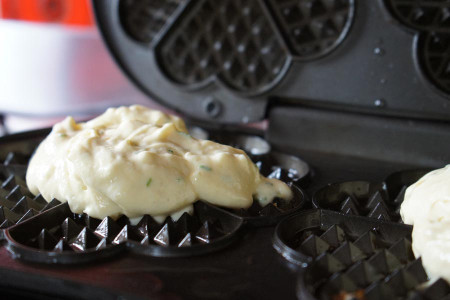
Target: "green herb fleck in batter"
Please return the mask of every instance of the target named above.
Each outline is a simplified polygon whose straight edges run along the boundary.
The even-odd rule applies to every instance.
[[[213,170],[208,166],[204,165],[200,165],[200,168],[206,171],[210,171],[209,172]]]
[[[147,187],[149,187],[152,181],[152,178],[149,178],[146,184]]]
[[[179,134],[187,137],[191,138],[191,135],[187,133],[180,131],[178,131]]]

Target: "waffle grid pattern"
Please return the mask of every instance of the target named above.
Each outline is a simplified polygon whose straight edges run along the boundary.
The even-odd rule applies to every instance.
[[[371,230],[362,235],[352,232],[347,228],[337,225],[333,225],[328,228],[319,229],[314,232],[308,231],[302,232],[301,242],[297,249],[313,257],[313,261],[307,270],[304,279],[311,292],[319,299],[343,299],[350,296],[356,299],[424,299],[435,300],[450,296],[450,287],[445,281],[440,280],[424,290],[417,288],[428,279],[420,259],[415,259],[411,246],[410,237],[399,237],[395,241],[385,239],[382,233]]]
[[[138,0],[122,0],[120,2],[119,9],[121,22],[123,27],[130,36],[136,40],[143,43],[148,43],[152,42],[166,24],[170,21],[171,17],[179,6],[185,3],[187,0],[144,0],[146,1]]]
[[[306,231],[302,233],[301,242],[298,249],[314,258],[314,260],[306,274],[305,280],[313,284],[314,288],[320,291],[320,299],[332,295],[338,295],[344,290],[348,293],[360,293],[367,299],[394,299],[399,296],[403,296],[420,284],[427,280],[427,276],[421,265],[420,260],[415,260],[411,247],[411,243],[408,237],[402,237],[394,242],[384,239],[382,235],[375,230],[366,231],[362,236],[338,225],[334,225],[324,230],[319,230],[315,232]]]
[[[421,38],[417,47],[419,53],[420,63],[425,73],[434,84],[445,92],[450,94],[450,2],[439,0],[420,0],[416,1],[402,0],[384,0],[385,5],[397,20],[406,26],[421,33]]]
[[[264,92],[279,82],[284,75],[292,57],[299,59],[312,59],[326,54],[338,46],[346,35],[353,19],[354,0],[314,0],[250,1],[237,0],[225,1],[202,0],[189,2],[185,0],[152,1],[120,0],[119,13],[122,26],[127,34],[135,40],[153,47],[158,59],[160,68],[165,76],[175,82],[195,89],[216,80],[230,89],[244,93],[256,94]],[[174,13],[182,6],[180,14]]]
[[[309,59],[324,55],[334,49],[346,35],[351,23],[354,11],[354,1],[348,0],[334,0],[330,1],[318,0],[309,1],[289,0],[280,1],[272,0],[268,0],[269,6],[281,28],[294,55],[303,59]]]
[[[300,179],[296,170],[283,168],[274,164],[276,157],[269,152],[262,156],[254,156],[261,171],[272,177],[286,180],[292,184],[294,199],[289,202],[278,199],[265,207],[254,205],[245,213],[217,208],[202,202],[195,202],[193,216],[185,213],[176,222],[169,217],[160,223],[147,214],[136,224],[124,216],[116,220],[108,217],[101,220],[90,217],[85,214],[73,214],[67,204],[54,200],[49,203],[39,195],[35,198],[27,188],[24,177],[29,156],[8,152],[0,170],[0,229],[5,229],[8,242],[15,246],[8,248],[17,256],[29,261],[59,263],[74,263],[94,260],[89,254],[109,253],[100,256],[109,256],[126,249],[147,255],[166,256],[180,256],[213,251],[229,243],[245,221],[259,225],[269,225],[279,218],[302,207],[305,203],[304,194],[294,183]],[[10,228],[17,223],[21,226]],[[32,216],[36,217],[28,220]]]
[[[57,252],[69,251],[82,252],[93,250],[99,250],[111,246],[127,242],[136,243],[144,246],[151,245],[182,247],[191,246],[195,244],[207,244],[218,238],[230,233],[230,231],[223,228],[221,218],[213,218],[199,214],[192,216],[186,213],[175,223],[171,218],[167,218],[161,225],[148,215],[143,216],[138,224],[134,226],[130,224],[129,219],[123,217],[117,220],[107,217],[102,220],[95,219],[83,214],[75,214],[71,217],[67,217],[62,223],[49,229],[43,228],[38,235],[24,242],[27,246],[42,250]],[[205,211],[197,205],[197,211]]]
[[[392,200],[383,189],[368,182],[345,182],[338,184],[333,184],[326,187],[317,192],[314,196],[313,202],[316,207],[337,211],[349,215],[354,215],[367,217],[385,221],[401,222],[399,211],[407,185],[403,185],[396,195]]]
[[[415,1],[407,0],[384,0],[385,4],[391,9],[394,14],[401,22],[410,27],[420,31],[446,32],[450,34],[450,4],[448,1],[436,0],[419,0]]]
[[[399,208],[408,186],[415,182],[429,171],[424,169],[398,172],[389,175],[381,185],[363,181],[354,181],[331,184],[317,191],[313,198],[313,206],[327,210],[318,210],[292,217],[280,223],[276,231],[275,245],[282,243],[296,254],[285,253],[292,259],[309,263],[300,280],[301,290],[305,288],[314,299],[422,299],[427,300],[450,299],[450,285],[444,280],[440,279],[429,285],[423,285],[428,279],[420,258],[416,259],[412,250],[411,238],[412,226],[392,222],[401,223]],[[282,248],[275,246],[280,253]]]
[[[425,36],[422,40],[422,44],[419,51],[423,52],[421,56],[423,59],[422,63],[428,75],[435,80],[436,85],[446,92],[450,94],[450,31],[446,33],[433,32]]]
[[[220,79],[223,83],[238,91],[258,91],[269,85],[278,77],[289,61],[287,54],[258,1],[243,1],[239,0],[223,1],[204,0],[196,2],[192,7],[181,16],[160,43],[158,52],[161,59],[161,66],[168,76],[177,82],[187,85],[201,84],[210,81],[215,77]]]
[[[447,299],[450,295],[450,286],[443,280],[439,280],[427,286],[423,285],[428,279],[420,258],[416,260],[411,245],[411,226],[386,222],[352,216],[347,216],[324,210],[316,210],[303,213],[283,221],[277,229],[277,234],[290,249],[303,254],[308,264],[301,274],[299,284],[304,297],[310,299],[424,299],[428,300]]]
[[[29,191],[25,182],[24,179],[9,172],[5,168],[0,168],[0,229],[4,229],[24,221],[33,216],[43,212],[61,203],[55,199],[48,203],[43,197],[39,195],[35,196]],[[9,156],[9,161],[12,161],[12,155]]]

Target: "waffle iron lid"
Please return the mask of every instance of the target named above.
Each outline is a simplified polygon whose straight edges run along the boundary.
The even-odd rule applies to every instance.
[[[203,0],[199,1],[181,0],[93,0],[98,27],[111,53],[129,78],[151,98],[187,116],[219,123],[244,123],[260,120],[267,116],[268,103],[287,103],[297,105],[328,105],[338,110],[349,108],[377,114],[431,119],[450,120],[450,64],[446,54],[450,49],[450,4],[435,0],[408,5],[396,0],[367,1],[349,0],[278,0],[256,1],[230,0],[225,1]]]

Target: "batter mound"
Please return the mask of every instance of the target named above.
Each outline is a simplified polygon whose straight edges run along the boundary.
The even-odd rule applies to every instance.
[[[450,282],[450,164],[445,167],[428,173],[417,182],[409,187],[406,191],[404,200],[402,204],[400,212],[404,223],[413,225],[412,241],[413,250],[416,257],[422,257],[422,262],[429,277],[433,279],[441,277]]]
[[[199,199],[220,206],[231,208],[248,208],[256,198],[264,207],[276,197],[287,199],[292,198],[292,192],[286,184],[278,180],[263,177],[247,155],[241,150],[209,141],[196,139],[190,136],[182,119],[140,106],[110,108],[102,115],[86,123],[76,123],[71,116],[55,125],[51,133],[39,146],[29,164],[26,179],[29,189],[35,195],[39,193],[49,202],[54,198],[67,202],[74,213],[84,213],[97,218],[125,216],[135,218],[147,214],[157,217],[162,217],[192,210],[192,204]]]

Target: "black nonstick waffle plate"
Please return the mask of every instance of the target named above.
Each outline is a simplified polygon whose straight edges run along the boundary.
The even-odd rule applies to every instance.
[[[0,179],[5,186],[5,198],[14,189],[6,208],[25,214],[31,209],[32,215],[27,220],[14,219],[1,230],[5,247],[0,247],[0,270],[3,280],[0,287],[12,294],[14,289],[35,291],[35,294],[56,294],[52,287],[58,287],[58,297],[89,298],[85,295],[102,295],[158,299],[276,299],[293,299],[297,297],[303,283],[308,286],[307,292],[316,297],[321,289],[312,289],[307,282],[299,278],[302,263],[311,264],[314,258],[302,253],[303,260],[295,259],[296,264],[291,264],[274,250],[272,243],[274,226],[283,215],[260,216],[258,211],[253,215],[240,215],[236,212],[221,209],[200,202],[196,204],[198,213],[193,219],[186,216],[176,223],[167,219],[165,224],[156,225],[149,217],[145,217],[140,224],[130,224],[125,218],[97,220],[84,215],[73,215],[66,205],[55,201],[52,206],[45,210],[41,199],[29,196],[22,181],[26,170],[25,165],[38,143],[48,134],[48,130],[44,130],[0,138],[0,157],[4,163]],[[278,177],[306,190],[307,196],[322,188],[326,183],[336,180],[343,182],[360,178],[368,182],[382,182],[388,173],[415,167],[366,160],[308,153],[301,153],[314,168],[314,176],[303,161],[274,149],[263,139],[254,135],[254,130],[230,131],[198,128],[197,132],[219,141],[228,141],[245,149],[259,166],[264,174]],[[404,173],[386,177],[385,184],[394,194],[402,189]],[[292,213],[303,212],[312,206],[307,197]],[[344,215],[334,212],[322,210],[326,214],[339,215],[339,220],[362,217]],[[387,222],[368,218],[370,225],[380,222],[391,228]],[[447,287],[441,282],[433,289],[441,291]],[[395,228],[403,228],[407,225],[393,223]],[[384,190],[383,184],[371,184]],[[289,218],[291,209],[286,209]],[[191,247],[188,242],[190,233]]]
[[[421,262],[420,258],[416,259],[412,250],[411,239],[412,226],[401,224],[399,209],[407,187],[425,175],[430,170],[413,170],[392,173],[381,183],[373,183],[365,181],[351,181],[327,185],[316,192],[313,198],[313,206],[323,208],[302,212],[287,218],[278,224],[274,237],[274,248],[288,261],[304,269],[300,271],[297,294],[300,299],[443,299],[450,296],[450,287],[447,282],[441,279],[430,283]]]
[[[17,165],[10,165],[6,166],[0,166],[0,180],[1,184],[0,193],[0,228],[4,229],[16,224],[20,223],[33,216],[41,213],[59,204],[59,201],[55,200],[48,202],[39,195],[35,196],[30,193],[25,183],[24,176],[26,167]],[[7,158],[6,163],[10,162],[10,158],[14,155],[10,154]]]
[[[93,4],[99,28],[107,46],[126,74],[152,98],[189,116],[215,123],[242,123],[260,120],[266,116],[267,108],[274,104],[306,105],[363,111],[375,114],[432,119],[449,120],[450,107],[447,102],[450,96],[448,66],[450,5],[447,1],[431,0],[406,1],[402,0],[367,1],[363,0],[257,0],[253,1],[233,0],[226,1],[200,0],[141,1],[137,0],[94,0]]]
[[[144,216],[137,225],[131,225],[126,218],[119,219],[115,221],[107,217],[103,220],[93,219],[86,215],[79,215],[71,213],[67,203],[62,204],[22,224],[7,230],[6,235],[9,250],[18,258],[29,261],[48,263],[71,263],[90,262],[108,258],[126,249],[133,252],[145,255],[164,256],[191,256],[217,250],[227,245],[235,238],[235,234],[242,224],[242,220],[236,217],[199,202],[194,205],[196,212],[193,217],[185,213],[178,221],[174,222],[170,218],[160,225],[149,216]]]
[[[23,182],[27,162],[38,143],[48,132],[32,132],[0,138],[0,159],[5,162],[0,174],[0,235],[3,245],[0,249],[0,295],[5,296],[17,294],[74,298],[149,299],[448,299],[450,288],[444,280],[429,284],[420,262],[411,255],[411,227],[400,223],[398,209],[406,187],[424,172],[397,172],[426,167],[438,168],[446,159],[447,123],[450,119],[449,60],[449,2],[436,0],[257,0],[253,1],[173,0],[92,0],[98,27],[109,50],[126,75],[150,97],[213,130],[200,129],[196,132],[217,141],[239,146],[246,150],[264,174],[290,182],[297,196],[292,203],[276,202],[265,208],[255,206],[246,211],[230,211],[198,202],[195,216],[185,216],[176,223],[169,219],[157,225],[147,216],[135,225],[125,218],[97,220],[84,215],[73,215],[65,204],[55,201],[49,205],[29,194]],[[257,121],[268,119],[265,133],[231,125]],[[271,144],[261,137],[265,134]]]
[[[399,212],[400,206],[403,200],[406,188],[418,180],[431,170],[412,170],[410,171],[403,171],[394,173],[388,176],[383,183],[374,183],[363,181],[355,181],[330,184],[316,192],[313,198],[313,203],[314,207],[336,211],[344,214],[355,215],[373,218],[386,221],[401,222]]]
[[[313,210],[289,218],[281,223],[277,230],[278,236],[289,244],[291,250],[295,248],[297,254],[296,259],[308,261],[308,268],[300,275],[298,285],[298,299],[443,299],[449,296],[450,289],[446,281],[440,280],[428,286],[424,284],[428,279],[420,260],[415,258],[411,248],[411,226],[383,222],[352,216],[345,216],[329,211]]]
[[[231,144],[247,151],[264,175],[283,180],[289,184],[295,197],[289,202],[278,198],[264,208],[255,203],[249,209],[233,210],[220,208],[201,202],[195,203],[193,216],[185,213],[176,222],[169,217],[160,224],[147,214],[134,224],[125,216],[115,220],[108,217],[102,220],[92,218],[87,215],[72,214],[68,205],[55,199],[48,203],[40,196],[33,196],[27,188],[24,178],[28,156],[20,153],[10,152],[5,155],[3,166],[0,166],[0,174],[2,198],[0,219],[9,251],[17,258],[28,261],[52,264],[56,263],[67,264],[84,263],[107,259],[126,251],[142,255],[165,257],[182,257],[202,254],[218,250],[228,245],[237,238],[238,231],[246,224],[254,226],[271,226],[282,218],[302,208],[307,202],[305,193],[298,186],[309,174],[309,166],[297,157],[272,151],[267,143],[259,137],[250,135],[238,135],[236,139],[230,136],[216,134],[214,140],[227,140]],[[211,132],[203,130],[204,134],[210,137],[214,136]]]

